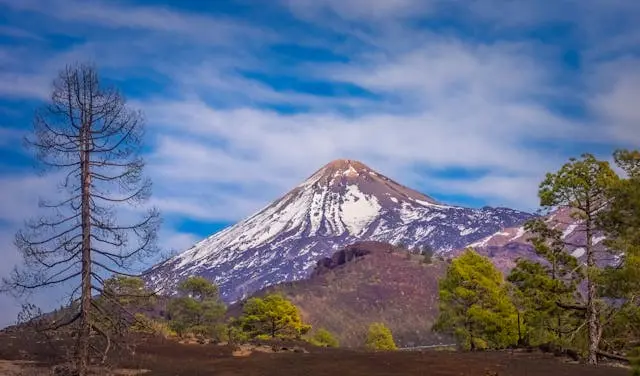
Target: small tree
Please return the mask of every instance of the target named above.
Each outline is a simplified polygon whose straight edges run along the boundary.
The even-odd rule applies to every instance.
[[[313,335],[309,340],[310,343],[316,346],[325,347],[339,347],[339,342],[337,338],[330,332],[327,329],[319,328]]]
[[[365,348],[372,350],[396,350],[397,348],[391,330],[383,323],[372,323],[369,328],[365,344]]]
[[[499,270],[496,269],[489,259],[480,255],[471,249],[469,249],[451,263],[444,278],[439,281],[440,313],[433,329],[437,331],[453,334],[465,349],[503,348],[517,343],[518,337],[518,326],[517,311],[509,298],[507,287]]]
[[[110,346],[112,340],[116,339],[121,346],[126,346],[132,341],[128,341],[123,338],[128,333],[130,328],[140,317],[140,310],[145,310],[151,308],[155,301],[155,294],[147,290],[142,279],[136,277],[124,276],[115,276],[104,281],[102,294],[95,298],[94,307],[94,318],[95,326],[99,331],[110,334],[107,340],[107,346]]]
[[[170,318],[170,325],[180,336],[188,332],[212,337],[215,339],[220,339],[221,335],[225,332],[223,322],[226,309],[220,298],[218,287],[203,277],[191,277],[179,283],[178,291],[181,296],[171,300],[168,306],[168,311]]]
[[[426,264],[430,264],[433,262],[432,258],[433,260],[434,251],[432,247],[428,245],[422,245],[420,253],[423,257],[423,262]]]
[[[273,338],[279,337],[284,338],[299,338],[310,330],[311,326],[304,324],[298,309],[293,303],[279,294],[270,294],[262,298],[255,297],[250,299],[245,303],[240,321],[244,331],[249,332],[252,336],[267,335]]]
[[[640,376],[640,347],[638,347],[633,350],[630,354],[629,358],[631,367],[632,367],[632,371],[631,375],[634,376]]]

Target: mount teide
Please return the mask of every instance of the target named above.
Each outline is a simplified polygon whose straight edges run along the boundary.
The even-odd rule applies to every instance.
[[[306,278],[320,259],[331,255],[338,249],[360,240],[373,240],[394,243],[401,242],[410,247],[428,245],[441,252],[457,249],[494,233],[502,228],[516,226],[530,218],[532,214],[505,208],[492,208],[472,209],[441,204],[432,198],[397,183],[359,162],[351,160],[336,160],[323,167],[301,184],[254,215],[203,240],[184,252],[152,268],[147,279],[155,287],[170,293],[179,281],[191,275],[199,275],[209,278],[219,285],[222,296],[228,302],[233,302],[269,285]]]

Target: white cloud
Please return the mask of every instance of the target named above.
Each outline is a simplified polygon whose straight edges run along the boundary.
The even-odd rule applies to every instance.
[[[328,11],[346,19],[365,20],[378,20],[392,18],[401,18],[409,16],[415,17],[428,11],[434,1],[420,0],[393,0],[379,1],[357,0],[282,0],[283,4],[288,7],[295,14],[304,18],[317,17]]]
[[[59,0],[45,7],[43,0],[0,1],[2,5],[26,14],[37,14],[42,20],[30,34],[60,32],[72,38],[84,37],[82,42],[55,52],[45,38],[27,46],[1,47],[0,97],[45,99],[56,70],[71,60],[95,59],[108,77],[143,95],[130,102],[146,111],[152,148],[148,155],[148,170],[154,181],[154,201],[167,215],[210,221],[235,221],[272,201],[333,158],[357,158],[394,179],[430,194],[462,194],[494,204],[530,209],[537,204],[536,190],[539,179],[584,145],[640,144],[636,104],[640,99],[638,61],[634,57],[619,58],[619,52],[640,46],[637,27],[623,34],[616,28],[611,44],[603,43],[605,26],[618,14],[633,14],[638,9],[629,2],[610,3],[562,1],[557,8],[540,6],[535,2],[476,1],[452,3],[412,0],[374,1],[354,0],[284,1],[294,15],[327,33],[328,38],[291,27],[187,12],[158,6],[135,6],[122,2]],[[499,35],[500,30],[526,30],[545,20],[576,24],[576,36],[585,39],[583,71],[567,72],[559,61],[559,47],[535,41],[520,34]],[[30,197],[42,187],[40,178],[9,177],[0,181],[5,193],[0,199],[3,220],[15,223],[33,214],[37,201]],[[374,95],[335,97],[281,88],[242,75],[246,71],[282,76],[295,80],[357,86]],[[455,32],[426,30],[412,23],[418,16],[430,21],[458,6],[465,8],[460,24],[491,23],[487,38]],[[344,57],[343,63],[297,60],[285,54],[279,60],[268,53],[279,42],[300,47],[325,48]],[[163,229],[163,244],[170,248],[188,247],[197,237],[168,228]],[[554,108],[555,103],[584,103],[586,113],[597,116],[579,120]],[[152,77],[168,84],[156,93],[131,85],[130,78]],[[416,170],[442,171],[448,168],[485,172],[448,180]],[[266,106],[292,106],[292,112],[269,110]],[[574,83],[563,82],[566,73],[574,77]],[[0,137],[15,134],[0,129]]]
[[[607,130],[609,134],[619,142],[632,147],[640,145],[640,112],[637,107],[640,102],[640,58],[635,58],[626,57],[600,66],[595,71],[595,85],[601,90],[591,100],[591,104],[598,115],[600,121]]]
[[[182,34],[191,38],[209,43],[229,44],[234,39],[239,37],[251,39],[264,39],[270,34],[267,30],[259,29],[234,19],[178,11],[167,7],[150,7],[104,1],[53,0],[49,1],[35,0],[23,0],[18,2],[7,0],[0,0],[0,5],[4,5],[17,10],[43,13],[61,21],[119,29],[126,28]]]

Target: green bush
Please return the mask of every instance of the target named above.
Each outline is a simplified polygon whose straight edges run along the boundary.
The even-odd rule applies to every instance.
[[[214,342],[226,340],[226,329],[223,323],[226,307],[220,298],[218,287],[209,281],[201,277],[191,277],[181,282],[178,287],[180,296],[169,301],[167,309],[171,319],[170,326],[178,335],[182,337],[187,334],[192,334],[198,336],[211,338]]]
[[[629,355],[630,364],[632,368],[632,372],[631,375],[634,376],[640,376],[640,347],[633,349]]]
[[[237,345],[242,344],[248,342],[249,338],[249,334],[245,332],[239,327],[236,325],[229,325],[227,328],[227,336],[229,344]]]
[[[294,338],[299,339],[311,329],[311,326],[303,323],[299,310],[293,303],[281,295],[277,294],[271,294],[261,298],[254,297],[248,300],[243,307],[243,312],[238,321],[243,330],[249,333],[251,337],[268,336],[271,338]]]
[[[308,342],[315,346],[324,347],[339,347],[339,341],[332,333],[325,329],[321,328],[316,331],[313,336],[308,339]]]
[[[160,321],[154,320],[148,317],[141,313],[136,313],[135,316],[134,321],[130,328],[132,332],[156,335],[166,338],[174,337],[178,334],[167,323]]]
[[[396,350],[397,348],[393,338],[391,330],[382,323],[372,323],[369,328],[368,334],[366,340],[365,347],[371,350]]]

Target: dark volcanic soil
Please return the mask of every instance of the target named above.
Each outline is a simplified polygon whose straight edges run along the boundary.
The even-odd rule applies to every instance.
[[[597,368],[568,363],[549,354],[518,352],[461,353],[450,351],[435,351],[413,352],[404,351],[373,353],[335,349],[310,349],[310,353],[256,353],[243,357],[233,357],[228,347],[211,345],[181,344],[172,341],[155,339],[142,342],[137,348],[135,356],[116,356],[118,368],[151,370],[144,375],[163,376],[187,375],[191,376],[206,375],[235,376],[243,375],[268,376],[284,375],[291,376],[334,376],[349,375],[376,376],[380,375],[473,376],[626,376],[630,373],[627,369],[602,366]],[[36,360],[48,364],[56,363],[60,344],[52,347],[46,343],[23,335],[0,334],[0,359]]]

